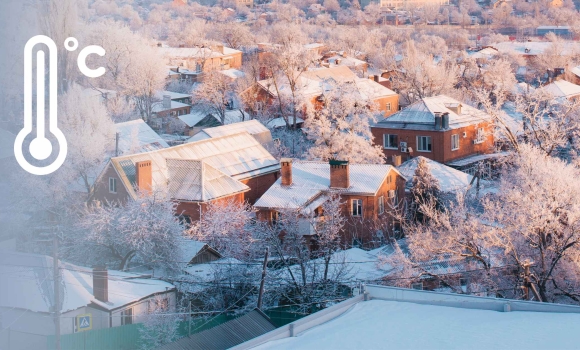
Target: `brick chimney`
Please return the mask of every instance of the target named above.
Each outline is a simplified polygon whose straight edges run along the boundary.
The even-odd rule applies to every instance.
[[[435,117],[435,130],[441,130],[442,128],[442,117],[440,112],[436,112],[434,113]]]
[[[281,182],[282,186],[290,186],[292,183],[292,159],[290,158],[282,158],[281,161]]]
[[[349,188],[350,186],[349,161],[331,160],[329,161],[330,167],[330,188]]]
[[[108,272],[106,267],[101,266],[93,267],[93,294],[96,299],[103,302],[108,302]]]
[[[169,95],[163,95],[163,108],[167,108],[167,109],[171,108],[171,96]]]
[[[379,75],[375,75],[373,80],[378,83],[379,83],[380,77]]]
[[[136,175],[135,179],[136,185],[139,191],[146,192],[151,192],[152,188],[152,166],[150,160],[142,161],[135,163],[136,170]]]

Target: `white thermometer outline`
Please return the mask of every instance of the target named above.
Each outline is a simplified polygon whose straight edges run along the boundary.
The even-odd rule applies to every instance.
[[[65,136],[57,126],[57,47],[52,39],[43,35],[37,35],[28,40],[24,49],[24,126],[15,139],[14,149],[15,157],[21,167],[28,172],[35,175],[46,175],[55,171],[64,163],[67,153],[67,142]],[[25,137],[32,132],[33,127],[32,122],[32,48],[38,44],[45,44],[49,50],[49,130],[55,137],[59,145],[59,152],[57,158],[49,165],[40,167],[30,164],[23,155],[23,145]],[[45,97],[45,78],[44,74],[45,60],[45,51],[37,51],[37,58],[37,131],[36,138],[30,143],[30,152],[33,157],[40,160],[45,159],[51,154],[52,148],[50,142],[45,136],[45,111],[44,107]]]

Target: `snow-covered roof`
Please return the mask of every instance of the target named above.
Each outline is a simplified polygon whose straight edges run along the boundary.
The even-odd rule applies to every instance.
[[[495,48],[501,53],[509,53],[527,56],[531,56],[541,54],[553,45],[551,42],[524,42],[508,41],[497,43],[491,45]],[[565,55],[580,51],[580,43],[572,41],[567,41],[562,43],[563,47],[563,52],[561,53]]]
[[[330,189],[330,166],[328,162],[294,161],[292,165],[292,186],[281,186],[281,179],[277,180],[264,194],[256,203],[254,207],[263,208],[281,209],[284,208],[302,208],[306,206]],[[350,187],[346,189],[341,189],[339,193],[350,194],[356,194],[374,196],[380,188],[391,170],[398,172],[395,168],[390,165],[376,164],[350,164]]]
[[[572,83],[565,80],[557,80],[541,88],[547,92],[551,95],[556,98],[572,98],[580,95],[580,86]]]
[[[191,98],[191,95],[189,94],[180,93],[176,92],[168,91],[158,91],[155,95],[156,98],[159,99],[164,99],[162,98],[166,95],[170,96],[171,101],[172,100],[188,98]]]
[[[36,312],[50,312],[53,301],[53,259],[49,256],[3,251],[0,255],[0,307],[24,309]],[[95,303],[107,309],[114,309],[155,294],[175,289],[173,285],[159,280],[143,278],[136,274],[110,270],[108,272],[109,303],[96,301],[93,292],[93,282],[92,269],[61,262],[59,262],[63,286],[62,301],[62,312],[74,310]]]
[[[351,56],[347,56],[339,54],[326,58],[330,64],[342,65],[350,67],[354,67],[367,65],[367,62],[364,61]]]
[[[443,192],[454,192],[467,189],[471,183],[473,176],[445,165],[421,156],[410,159],[396,168],[407,178],[407,187],[412,186],[412,181],[419,162],[422,158],[426,161],[429,167],[431,174],[438,180],[440,189]]]
[[[492,309],[488,305],[509,304],[510,300],[472,297],[458,297],[451,294],[409,290],[394,288],[369,286],[371,301],[348,300],[327,310],[320,311],[297,322],[300,333],[296,336],[286,337],[281,334],[279,329],[266,334],[250,342],[257,346],[251,348],[260,350],[273,349],[279,350],[290,349],[379,349],[387,347],[395,349],[568,349],[577,347],[577,330],[580,325],[580,316],[573,306],[569,307],[563,313],[547,305],[527,307],[538,311],[521,311],[503,312]],[[373,292],[375,288],[384,290],[382,297],[381,291]],[[453,304],[452,300],[461,300]]]
[[[266,126],[272,129],[286,127],[286,122],[284,118],[282,117],[278,117],[267,121]],[[304,120],[298,117],[297,116],[296,121],[297,124],[304,123]],[[288,117],[290,121],[293,121],[292,117]]]
[[[488,59],[498,54],[498,50],[494,48],[490,47],[486,47],[478,51],[468,53],[470,57],[476,59]]]
[[[185,123],[188,127],[194,127],[204,119],[210,114],[203,110],[196,109],[192,109],[190,113],[179,116],[178,115],[178,119]]]
[[[572,67],[571,71],[573,74],[580,78],[580,66],[577,66],[573,68]]]
[[[163,47],[159,48],[162,55],[169,58],[202,58],[217,57],[221,57],[234,54],[241,53],[242,51],[237,50],[223,46],[223,53],[211,49],[206,47],[207,48],[194,47],[196,48],[177,48]]]
[[[470,106],[463,104],[459,101],[444,95],[427,97],[410,105],[406,108],[396,113],[381,120],[373,126],[378,128],[399,129],[424,130],[435,130],[435,113],[449,113],[449,129],[459,128],[484,122],[490,121],[491,117],[486,113]],[[461,105],[461,114],[457,114],[453,109],[449,108],[455,105]]]
[[[150,126],[141,119],[137,119],[131,121],[115,124],[116,131],[119,135],[119,140],[118,144],[119,150],[119,154],[138,153],[170,147],[169,146],[166,141],[161,138]]]
[[[241,132],[246,131],[255,138],[257,139],[260,144],[265,144],[272,141],[272,137],[269,129],[267,128],[256,119],[216,127],[203,129],[188,140],[187,142],[191,142],[235,134]]]
[[[168,110],[180,108],[188,107],[191,105],[171,100],[170,103],[171,103],[169,108],[165,107],[164,106],[163,102],[157,102],[153,104],[151,108],[152,112],[156,113]]]
[[[230,68],[230,69],[218,71],[221,73],[234,80],[245,76],[245,73],[242,71],[236,69]]]
[[[233,186],[229,178],[240,180],[251,178],[260,175],[278,171],[279,163],[256,139],[246,132],[189,143],[154,151],[138,154],[112,158],[111,162],[120,176],[128,192],[134,196],[135,174],[135,162],[150,160],[152,164],[152,184],[154,189],[165,189],[168,183],[172,193],[179,194],[181,190],[173,187],[171,173],[175,176],[173,180],[185,186],[183,190],[191,194],[196,183],[206,185],[218,185],[208,183],[209,179],[219,182],[222,189],[242,190],[242,186]],[[186,170],[191,171],[191,176],[212,175],[202,181],[189,178],[181,173]],[[185,161],[178,164],[173,162],[176,167],[175,172],[170,171],[169,160],[180,160]],[[192,162],[195,160],[203,162]],[[202,192],[197,192],[200,196]]]

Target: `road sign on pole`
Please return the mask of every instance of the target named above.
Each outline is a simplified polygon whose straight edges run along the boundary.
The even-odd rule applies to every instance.
[[[83,314],[77,316],[77,328],[79,332],[84,331],[91,330],[92,328],[92,314]]]

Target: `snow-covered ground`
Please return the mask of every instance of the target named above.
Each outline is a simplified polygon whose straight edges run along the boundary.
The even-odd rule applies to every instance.
[[[300,334],[296,337],[287,338],[262,344],[257,349],[402,349],[572,349],[578,348],[577,332],[580,327],[580,314],[537,312],[501,312],[458,308],[391,301],[372,300],[365,302],[359,302],[344,314],[328,322]]]

